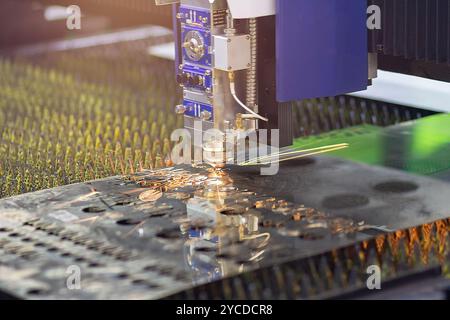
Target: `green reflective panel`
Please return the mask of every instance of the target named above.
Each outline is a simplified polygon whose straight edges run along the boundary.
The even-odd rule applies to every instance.
[[[332,156],[364,163],[376,165],[380,163],[383,159],[383,140],[380,134],[382,128],[369,125],[358,126],[334,131],[324,134],[296,139],[294,145],[295,149],[305,149],[337,144],[344,143],[349,143],[349,148],[333,151],[327,154]]]
[[[377,127],[366,125],[340,130],[316,136],[296,139],[294,148],[310,148],[342,143],[349,143],[349,148],[332,152],[327,155],[331,156],[368,164],[390,167],[417,174],[441,176],[446,177],[450,176],[450,114],[440,114],[386,128]]]

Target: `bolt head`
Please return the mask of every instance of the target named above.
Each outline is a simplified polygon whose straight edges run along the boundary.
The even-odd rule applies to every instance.
[[[202,110],[201,115],[202,120],[210,120],[211,118],[211,113],[208,111],[203,111]]]
[[[184,114],[186,111],[186,107],[183,105],[177,105],[175,108],[175,112],[178,114]]]

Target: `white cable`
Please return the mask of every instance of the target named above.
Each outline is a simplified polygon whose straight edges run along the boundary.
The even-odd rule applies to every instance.
[[[269,120],[256,113],[244,104],[237,96],[235,87],[235,83],[232,81],[230,81],[230,90],[233,97],[237,103],[249,113],[253,115],[255,117],[263,121],[268,122]]]

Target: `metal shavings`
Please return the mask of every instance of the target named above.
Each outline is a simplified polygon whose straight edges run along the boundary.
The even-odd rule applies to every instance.
[[[144,202],[154,202],[160,199],[162,196],[163,195],[161,191],[152,189],[142,193],[139,195],[139,199]]]

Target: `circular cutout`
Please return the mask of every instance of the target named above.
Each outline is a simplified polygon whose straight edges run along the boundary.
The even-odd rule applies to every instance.
[[[32,289],[31,289],[27,291],[27,294],[30,295],[34,295],[34,296],[38,295],[42,295],[47,293],[47,291],[42,289],[36,288]]]
[[[406,193],[416,191],[419,187],[418,185],[412,182],[404,181],[388,181],[376,185],[374,188],[375,190],[386,193]]]
[[[117,275],[117,278],[121,279],[125,279],[129,277],[130,276],[126,273],[121,273]]]
[[[122,200],[117,202],[113,205],[116,206],[126,206],[131,204],[133,202],[129,200]]]
[[[143,279],[135,279],[131,282],[135,285],[142,285],[146,283],[147,282]]]
[[[95,206],[93,207],[89,207],[82,209],[83,212],[88,213],[101,213],[107,211],[104,209],[99,207],[95,207]]]
[[[119,220],[115,222],[120,225],[127,226],[137,225],[143,222],[143,220],[137,219],[121,219],[123,220]]]
[[[365,196],[357,194],[341,194],[339,195],[331,196],[324,199],[323,206],[329,209],[346,209],[360,207],[365,206],[369,204],[369,198]]]
[[[46,245],[46,244],[42,242],[38,242],[33,245],[36,247],[45,247]]]
[[[220,259],[229,260],[233,259],[232,255],[231,255],[227,253],[219,253],[221,254],[217,254],[216,257],[216,258]]]
[[[212,252],[217,252],[217,248],[213,247],[199,247],[194,249],[196,250],[194,251],[207,253]]]
[[[101,264],[94,262],[92,262],[88,264],[88,267],[93,268],[97,268],[102,266]]]
[[[145,271],[156,271],[158,269],[157,266],[151,265],[149,265],[145,267],[142,269]]]
[[[9,237],[13,237],[13,238],[21,236],[19,233],[13,232],[15,233],[11,233],[10,232]]]
[[[149,283],[147,282],[146,284],[149,289],[158,289],[159,287],[159,285],[153,283]]]
[[[243,208],[238,208],[228,207],[230,208],[225,208],[220,211],[221,214],[226,215],[240,215],[245,213],[245,209]]]
[[[168,230],[164,230],[156,234],[157,237],[165,239],[177,239],[181,237],[180,232],[180,230],[176,229],[172,229]]]

